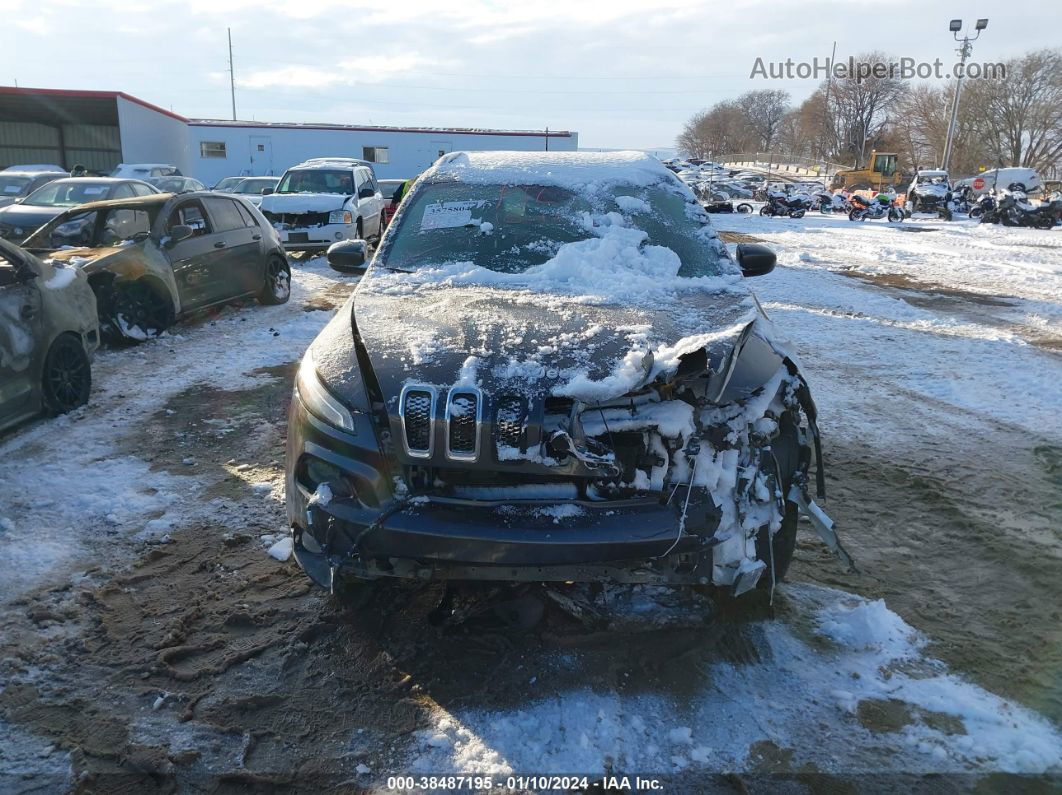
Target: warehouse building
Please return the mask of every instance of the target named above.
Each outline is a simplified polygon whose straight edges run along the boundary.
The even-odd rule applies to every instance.
[[[405,178],[421,172],[445,152],[464,150],[577,150],[579,134],[569,131],[551,131],[396,127],[330,124],[268,123],[187,118],[121,92],[42,89],[0,86],[0,168],[14,164],[57,164],[68,170],[79,163],[91,170],[106,173],[120,162],[163,163],[175,165],[185,174],[211,185],[227,175],[280,175],[288,167],[311,157],[336,156],[362,158],[374,163],[378,178]]]

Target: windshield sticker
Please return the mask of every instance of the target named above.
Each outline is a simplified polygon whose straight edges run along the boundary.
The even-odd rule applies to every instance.
[[[424,211],[420,227],[420,231],[461,227],[472,223],[472,209],[485,203],[481,200],[473,201],[443,202],[428,205]]]
[[[91,186],[83,188],[82,193],[85,195],[97,195],[105,192],[106,188],[101,186]]]

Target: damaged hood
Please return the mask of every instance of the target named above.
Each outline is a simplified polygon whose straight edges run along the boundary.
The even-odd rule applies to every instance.
[[[339,194],[324,194],[302,193],[279,194],[275,193],[261,197],[260,211],[276,214],[295,214],[315,212],[329,212],[334,210],[343,209],[350,196]]]
[[[708,365],[717,370],[750,324],[762,317],[752,296],[738,279],[716,290],[692,289],[633,302],[594,301],[583,295],[571,296],[505,287],[441,284],[414,284],[395,290],[404,274],[383,274],[371,270],[353,297],[354,320],[386,398],[395,400],[405,384],[429,384],[444,389],[454,385],[478,386],[487,392],[576,398],[590,404],[620,397],[657,378],[665,378],[678,368],[682,355],[705,349]]]

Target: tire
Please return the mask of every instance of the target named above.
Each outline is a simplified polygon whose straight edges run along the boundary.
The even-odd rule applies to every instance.
[[[984,212],[983,208],[979,207],[974,207],[969,210],[969,217],[971,220],[975,220],[980,219]]]
[[[291,272],[287,260],[273,254],[267,263],[265,279],[262,289],[257,297],[259,302],[264,305],[278,305],[286,303],[290,299],[291,287]]]
[[[828,204],[827,202],[822,202],[819,207],[820,213],[824,215],[828,215],[832,213],[832,204]]]
[[[889,208],[887,218],[890,223],[898,223],[904,221],[904,212],[896,208]]]
[[[940,219],[947,221],[952,221],[954,218],[954,214],[950,209],[945,207],[941,209],[940,214]]]
[[[861,222],[866,220],[866,210],[857,208],[852,210],[849,214],[849,221],[859,221]]]
[[[802,218],[805,214],[806,211],[803,209],[799,209],[797,210],[790,211],[789,216],[790,218],[797,219]]]
[[[736,207],[736,212],[740,214],[752,214],[753,208],[751,204],[742,202],[744,203],[739,203]]]
[[[761,576],[756,588],[767,589],[771,588],[771,563],[773,554],[774,584],[782,581],[786,575],[792,561],[796,543],[799,514],[797,506],[793,503],[787,501],[785,514],[781,526],[771,538],[767,527],[762,527],[756,539],[756,556],[767,564],[767,569]]]
[[[140,280],[132,283],[115,285],[110,293],[107,314],[102,323],[111,337],[129,342],[139,342],[159,336],[172,325],[175,319],[172,303],[168,295],[163,295],[144,281]]]
[[[766,205],[760,209],[759,214],[764,217],[769,217],[773,215],[772,211]]]
[[[356,235],[357,239],[364,239],[363,219],[359,217],[356,222]]]
[[[80,339],[72,333],[66,333],[59,336],[53,343],[45,359],[42,375],[42,397],[45,412],[52,416],[66,413],[87,403],[91,389],[91,369],[89,359]]]

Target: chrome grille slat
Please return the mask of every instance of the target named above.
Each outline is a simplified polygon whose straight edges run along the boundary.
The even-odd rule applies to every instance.
[[[504,395],[497,399],[497,408],[494,427],[496,452],[498,448],[504,447],[524,450],[525,444],[524,436],[527,420],[527,402],[520,395]]]
[[[400,395],[399,410],[403,433],[403,439],[406,451],[411,456],[421,458],[431,458],[434,445],[434,425],[436,410],[437,393],[433,387],[413,385],[406,385]]]
[[[482,418],[483,400],[478,388],[456,387],[451,389],[447,398],[446,421],[447,455],[450,459],[472,461],[478,459],[479,447],[479,431]]]

